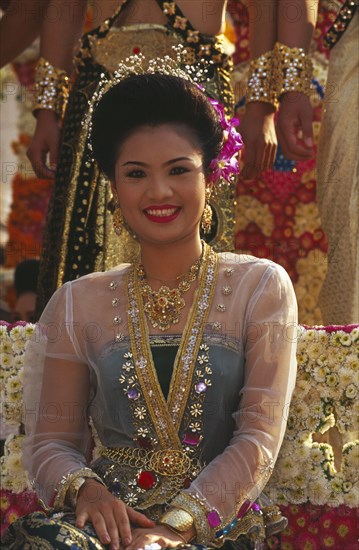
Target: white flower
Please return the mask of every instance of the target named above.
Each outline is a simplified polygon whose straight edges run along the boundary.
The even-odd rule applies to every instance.
[[[13,364],[13,357],[11,354],[7,353],[4,353],[0,354],[0,364],[1,368],[8,369],[12,368]]]
[[[347,365],[347,367],[353,371],[353,374],[358,372],[359,368],[359,360],[357,356],[353,353],[352,354],[348,354],[345,359],[345,365]]]
[[[4,325],[0,325],[0,339],[2,340],[3,338],[7,338],[8,333],[7,332],[7,327]]]
[[[311,360],[315,360],[322,352],[323,349],[321,344],[316,341],[312,343],[310,343],[307,347],[307,353]]]
[[[357,327],[353,329],[350,334],[352,342],[356,342],[359,338],[359,327],[358,329]]]
[[[322,462],[324,458],[323,455],[322,450],[321,452],[320,448],[313,446],[311,450],[311,458],[314,465],[318,465],[317,464]]]
[[[7,395],[7,399],[4,405],[6,406],[7,404],[12,405],[17,405],[21,404],[22,400],[22,392],[16,392],[12,393],[8,393]]]
[[[295,504],[299,504],[303,503],[307,501],[307,496],[306,492],[302,489],[294,489],[296,490],[289,489],[288,491],[288,495],[287,497],[290,502]]]
[[[28,324],[23,328],[26,330],[24,330],[26,337],[30,338],[34,333],[36,329],[36,324]]]
[[[317,357],[316,362],[319,366],[324,366],[328,365],[328,358],[326,354],[324,353],[323,353],[318,356],[320,357]]]
[[[346,388],[345,390],[345,394],[349,399],[353,399],[357,396],[358,392],[358,391],[357,387],[353,384],[349,384]]]
[[[357,378],[353,370],[346,366],[342,366],[338,372],[340,384],[342,387],[346,387],[348,385],[357,381]]]
[[[344,494],[344,502],[347,506],[351,507],[356,508],[359,506],[359,488],[357,485],[353,485],[353,486],[350,492]]]
[[[320,505],[326,504],[328,502],[330,495],[330,488],[328,484],[324,478],[319,478],[312,481],[309,487],[310,500],[313,504]]]
[[[24,337],[24,327],[20,325],[13,327],[10,332],[10,338],[14,341]]]
[[[23,353],[25,349],[26,342],[27,341],[23,339],[19,339],[13,342],[13,352],[17,354]]]
[[[23,391],[22,390],[22,385],[20,381],[17,376],[11,376],[7,379],[6,386],[6,391],[11,394],[15,393]]]
[[[323,382],[325,381],[329,371],[328,367],[324,366],[318,367],[316,366],[313,371],[313,376],[316,382]]]
[[[342,345],[346,346],[350,346],[352,342],[351,337],[349,333],[343,333],[345,334],[340,334],[340,335],[339,339]]]
[[[284,480],[291,479],[299,473],[298,462],[294,460],[292,456],[286,456],[278,460],[277,471],[279,471],[279,477]]]
[[[21,454],[24,437],[23,435],[16,435],[12,434],[14,435],[9,436],[6,441],[5,444],[5,452]]]
[[[7,338],[5,338],[0,341],[0,353],[4,353],[11,354],[12,352],[12,345],[11,341]]]
[[[302,337],[303,341],[311,342],[317,340],[317,331],[316,331],[312,329],[309,329],[304,332]]]
[[[294,404],[292,411],[294,415],[298,418],[300,422],[305,422],[306,419],[309,415],[309,408],[307,404],[303,401],[299,401]]]
[[[333,387],[337,386],[339,382],[339,378],[337,374],[335,373],[330,373],[332,374],[328,374],[325,378],[326,383],[329,387]]]
[[[302,352],[298,353],[297,354],[297,362],[298,366],[303,366],[307,364],[308,360],[309,359],[307,354]]]

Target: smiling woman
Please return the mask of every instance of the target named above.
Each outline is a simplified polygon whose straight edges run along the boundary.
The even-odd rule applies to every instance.
[[[119,230],[120,219],[140,244],[140,259],[132,264],[122,264],[110,272],[94,273],[65,284],[52,297],[40,321],[40,331],[29,346],[26,359],[25,394],[26,426],[25,463],[41,499],[52,509],[24,517],[10,526],[4,545],[11,550],[27,547],[102,549],[106,547],[139,550],[155,544],[155,548],[170,548],[191,543],[193,547],[258,548],[267,534],[282,530],[287,522],[262,493],[272,471],[284,435],[286,411],[296,379],[295,348],[297,309],[292,285],[284,269],[270,261],[215,251],[200,239],[200,227],[211,225],[206,204],[211,189],[214,171],[235,171],[240,140],[219,105],[211,103],[199,86],[178,76],[171,76],[164,61],[164,74],[136,74],[106,81],[92,101],[93,115],[89,122],[94,157],[109,178],[119,207],[114,216]],[[99,458],[90,460],[91,436],[88,425],[90,417],[100,442]]]

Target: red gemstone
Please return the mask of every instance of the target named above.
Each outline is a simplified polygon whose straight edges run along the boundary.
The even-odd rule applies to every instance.
[[[140,475],[138,476],[137,483],[140,488],[146,490],[153,488],[156,483],[156,478],[152,471],[142,471]]]
[[[152,443],[151,438],[144,436],[142,437],[138,437],[137,440],[138,445],[142,448],[147,449],[151,449],[152,447]]]
[[[244,516],[244,514],[248,511],[251,506],[251,504],[250,500],[246,500],[241,506],[237,514],[237,518],[239,519]]]
[[[189,478],[185,478],[183,482],[183,488],[187,489],[189,488],[191,483],[191,479]]]
[[[138,54],[139,54],[141,50],[140,49],[139,47],[134,47],[133,50],[133,54],[137,55]]]

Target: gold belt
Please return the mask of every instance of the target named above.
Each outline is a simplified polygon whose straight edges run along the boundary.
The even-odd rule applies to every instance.
[[[118,448],[103,448],[101,451],[101,456],[109,459],[117,464],[130,466],[134,468],[150,470],[162,476],[182,476],[188,473],[193,465],[191,459],[185,451],[169,449],[155,451],[140,448],[124,447]]]

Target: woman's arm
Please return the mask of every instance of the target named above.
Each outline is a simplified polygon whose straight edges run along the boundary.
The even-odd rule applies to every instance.
[[[79,0],[73,3],[64,0],[53,2],[49,1],[41,29],[40,42],[40,56],[48,61],[55,68],[65,70],[70,76],[72,72],[72,62],[75,46],[83,31],[87,4],[86,0]],[[58,115],[54,111],[42,109],[36,113],[37,123],[35,133],[27,153],[36,175],[41,178],[50,179],[54,177],[57,165],[60,140],[60,121]],[[49,166],[45,163],[49,152]]]
[[[48,0],[12,0],[9,5],[0,21],[0,68],[11,62],[30,45],[40,33],[42,21],[45,13]]]
[[[244,514],[262,491],[271,473],[279,451],[285,431],[287,412],[296,377],[296,336],[297,310],[295,297],[292,285],[288,276],[282,268],[272,263],[266,270],[247,308],[245,346],[245,379],[244,386],[240,392],[240,403],[238,411],[234,414],[235,428],[232,438],[227,448],[210,463],[206,466],[197,479],[193,481],[189,489],[182,492],[173,500],[173,505],[185,509],[194,516],[198,543],[208,544],[215,542],[215,533],[228,526],[228,533],[224,538],[231,538],[231,528],[235,533],[235,525],[229,527],[238,516]],[[205,517],[211,511],[211,524]]]

